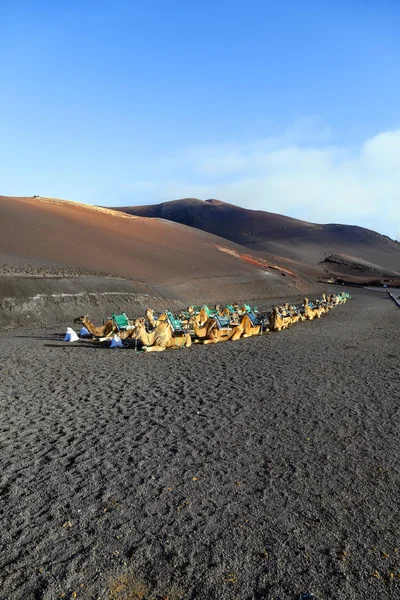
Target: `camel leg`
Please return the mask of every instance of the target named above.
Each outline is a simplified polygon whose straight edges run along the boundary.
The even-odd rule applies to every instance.
[[[260,332],[260,328],[256,327],[258,328],[254,328],[248,332],[243,335],[242,337],[246,338],[248,337],[252,337],[258,335]]]
[[[236,328],[232,335],[229,339],[231,340],[229,341],[234,341],[239,340],[242,335],[242,331],[239,329],[241,328]]]
[[[226,337],[214,337],[204,340],[203,343],[204,344],[218,343],[226,341],[229,339],[229,336],[224,336]]]
[[[167,348],[160,346],[156,346],[147,346],[143,347],[143,350],[147,352],[160,352],[165,350]]]
[[[188,334],[183,335],[178,338],[173,338],[172,343],[173,344],[166,346],[169,348],[177,349],[185,347],[190,347],[192,344],[192,340],[190,334],[186,333]]]

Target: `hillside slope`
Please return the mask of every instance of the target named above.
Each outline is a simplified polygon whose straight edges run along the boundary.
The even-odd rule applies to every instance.
[[[134,306],[174,307],[192,303],[258,299],[293,296],[315,288],[312,271],[297,272],[290,261],[280,264],[253,256],[246,248],[203,231],[170,221],[130,216],[113,211],[56,199],[38,198],[13,198],[0,196],[0,310],[8,315],[19,306],[23,312],[32,311],[32,302],[47,307],[47,319],[53,318],[52,310],[64,315],[68,313],[68,303],[72,303],[75,313],[89,312],[104,316],[105,310],[128,310],[125,303],[129,293]],[[31,312],[30,318],[37,317]]]
[[[345,255],[371,263],[382,267],[382,274],[388,271],[400,273],[400,244],[378,233],[361,227],[336,224],[319,225],[264,211],[249,210],[216,200],[201,200],[188,198],[154,205],[130,207],[122,207],[115,209],[129,214],[162,218],[192,226],[220,236],[252,249],[283,257],[312,265],[319,265],[328,254]]]

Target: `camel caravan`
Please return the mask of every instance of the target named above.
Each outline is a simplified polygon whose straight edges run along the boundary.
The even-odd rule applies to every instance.
[[[188,348],[194,343],[211,344],[251,337],[274,331],[281,331],[301,321],[318,319],[337,305],[345,303],[351,296],[347,293],[343,292],[339,294],[323,295],[312,303],[307,297],[299,307],[288,303],[275,307],[267,313],[260,312],[256,307],[252,308],[247,304],[228,304],[224,306],[218,305],[211,309],[206,305],[201,307],[191,306],[175,316],[169,309],[159,315],[148,307],[143,317],[131,320],[125,314],[119,315],[114,314],[100,326],[95,326],[87,316],[80,316],[73,322],[82,325],[80,338],[69,327],[65,341],[74,341],[83,337],[102,342],[111,340],[111,347],[129,346],[134,343],[135,348],[149,352],[158,352],[173,348]]]

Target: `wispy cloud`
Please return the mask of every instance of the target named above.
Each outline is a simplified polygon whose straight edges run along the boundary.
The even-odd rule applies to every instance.
[[[217,146],[188,148],[180,155],[172,156],[159,161],[154,167],[143,166],[142,172],[146,174],[146,179],[137,179],[133,182],[127,182],[122,195],[139,204],[158,202],[184,197],[216,198],[245,207],[276,212],[315,222],[337,222],[362,225],[400,239],[400,129],[380,133],[355,146],[344,146],[329,144],[330,131],[321,127],[317,140],[314,132],[307,138],[306,126],[296,128],[282,135],[243,143],[231,143]]]

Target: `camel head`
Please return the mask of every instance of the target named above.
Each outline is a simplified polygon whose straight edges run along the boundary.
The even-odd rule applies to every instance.
[[[140,329],[145,329],[145,318],[141,317],[142,318],[138,318],[133,322],[132,327],[132,337],[136,338],[138,334]]]
[[[85,316],[81,316],[74,319],[73,323],[76,324],[80,324],[84,325],[88,321],[89,317],[87,315]]]

